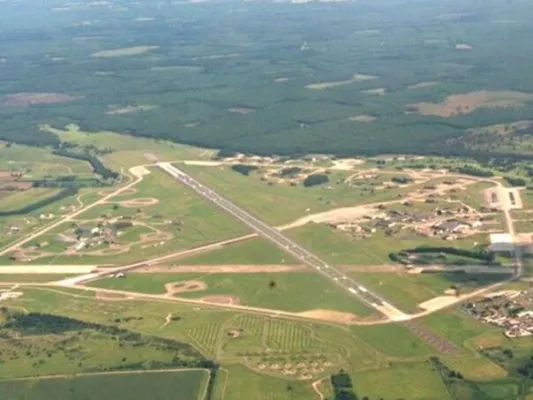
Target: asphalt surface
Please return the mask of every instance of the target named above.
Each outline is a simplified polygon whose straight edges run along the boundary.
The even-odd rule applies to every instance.
[[[388,318],[395,320],[403,320],[408,319],[408,315],[403,313],[372,291],[319,258],[284,235],[277,229],[267,224],[234,204],[189,175],[169,163],[158,163],[157,166],[199,194],[244,223],[257,233],[292,255],[304,264],[314,269],[344,289],[350,294],[368,306],[375,309]]]

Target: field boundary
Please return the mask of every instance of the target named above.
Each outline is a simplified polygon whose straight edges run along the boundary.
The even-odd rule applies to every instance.
[[[0,378],[0,382],[19,381],[32,380],[61,379],[74,378],[88,376],[122,375],[134,374],[153,373],[151,374],[160,373],[174,373],[196,371],[203,371],[209,374],[209,369],[201,368],[184,368],[180,369],[168,369],[146,370],[138,370],[116,371],[93,372],[66,374],[50,375],[36,376],[13,378]]]

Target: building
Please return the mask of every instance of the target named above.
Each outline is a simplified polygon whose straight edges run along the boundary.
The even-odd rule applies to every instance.
[[[461,231],[469,227],[468,225],[462,222],[455,220],[447,220],[449,221],[444,221],[437,223],[433,226],[434,229],[441,232],[451,232],[456,233]]]
[[[490,235],[490,245],[488,249],[493,252],[514,252],[514,245],[512,236],[508,233],[495,233]]]

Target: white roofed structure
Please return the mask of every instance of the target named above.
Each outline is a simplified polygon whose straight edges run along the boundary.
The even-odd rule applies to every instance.
[[[489,250],[493,252],[512,252],[514,249],[514,245],[512,236],[508,233],[495,233],[490,235],[490,243]]]

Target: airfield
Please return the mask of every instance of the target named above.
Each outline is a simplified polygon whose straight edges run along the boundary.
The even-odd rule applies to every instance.
[[[530,252],[528,188],[512,187],[501,177],[479,177],[456,172],[453,162],[442,160],[440,167],[412,167],[425,158],[404,156],[345,160],[318,155],[297,159],[252,156],[218,157],[213,151],[185,149],[178,151],[187,157],[179,160],[171,154],[135,151],[133,159],[143,162],[123,168],[124,180],[115,187],[93,189],[26,215],[27,222],[15,216],[4,219],[0,254],[1,302],[15,309],[59,313],[68,317],[106,323],[117,320],[126,329],[170,337],[189,343],[204,356],[213,357],[223,364],[217,388],[246,380],[251,387],[268,381],[284,390],[286,381],[310,398],[330,392],[327,376],[345,367],[350,369],[366,393],[384,393],[368,382],[377,373],[397,380],[399,369],[389,363],[410,363],[411,379],[428,379],[428,394],[443,384],[416,361],[432,356],[472,380],[505,376],[504,369],[476,354],[486,340],[496,340],[497,328],[474,320],[462,312],[458,305],[509,287],[523,287],[522,278],[528,275],[525,255]],[[490,238],[511,237],[511,248],[497,253],[494,259],[479,258],[481,249],[506,243],[490,243]],[[327,181],[305,186],[311,176],[327,176]],[[25,195],[31,201],[31,187],[5,197]],[[120,151],[111,157],[109,163],[122,162]],[[436,247],[434,252],[417,253],[417,248]],[[467,251],[460,253],[442,253],[448,247]],[[61,380],[60,364],[50,376]],[[42,367],[34,365],[35,376]]]

